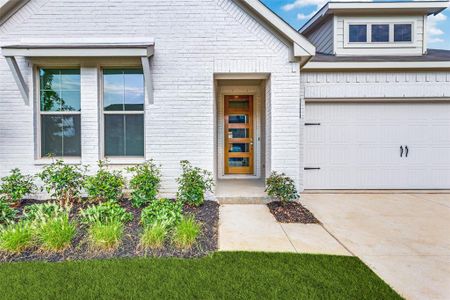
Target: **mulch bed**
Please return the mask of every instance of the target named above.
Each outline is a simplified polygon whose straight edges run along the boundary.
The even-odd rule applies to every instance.
[[[218,248],[218,235],[219,203],[212,201],[206,201],[201,207],[195,207],[185,206],[182,211],[186,214],[194,215],[196,219],[201,225],[202,231],[195,244],[190,250],[181,250],[172,245],[169,238],[163,248],[156,250],[146,250],[139,247],[139,241],[140,235],[143,229],[139,223],[140,219],[141,209],[131,206],[130,201],[125,200],[119,203],[134,215],[133,221],[125,224],[123,241],[116,250],[109,252],[95,250],[91,249],[87,241],[87,228],[78,224],[76,236],[72,242],[72,246],[64,251],[57,253],[53,252],[49,253],[36,249],[29,250],[15,255],[0,252],[0,262],[36,261],[38,260],[52,262],[56,262],[68,260],[95,259],[120,258],[153,256],[162,257],[175,257],[192,258],[204,256]],[[77,217],[76,212],[81,208],[88,206],[87,202],[74,204],[71,213],[71,219],[75,221]],[[29,205],[36,203],[43,203],[46,201],[39,201],[38,200],[23,200],[21,205],[18,209],[19,215],[23,212],[23,207]]]
[[[321,224],[310,211],[298,202],[288,202],[284,204],[279,201],[274,201],[267,204],[271,212],[275,217],[278,222],[283,223],[292,223],[315,224]]]

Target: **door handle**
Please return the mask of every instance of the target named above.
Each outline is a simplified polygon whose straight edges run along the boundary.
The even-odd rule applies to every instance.
[[[405,150],[406,150],[405,156],[408,157],[409,150],[408,146],[405,146]]]
[[[403,157],[403,153],[404,151],[403,146],[400,146],[400,157]]]

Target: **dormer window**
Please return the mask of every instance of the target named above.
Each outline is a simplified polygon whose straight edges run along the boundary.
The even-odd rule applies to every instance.
[[[368,42],[367,41],[367,25],[361,25],[357,24],[359,25],[350,25],[349,28],[349,42],[362,43]]]
[[[374,42],[389,42],[389,24],[372,24],[371,27],[371,41]]]
[[[413,23],[380,23],[376,22],[360,23],[355,23],[347,22],[347,47],[385,47],[402,44],[405,46],[413,42]]]
[[[411,42],[412,40],[412,25],[410,24],[394,24],[394,41],[397,42]]]

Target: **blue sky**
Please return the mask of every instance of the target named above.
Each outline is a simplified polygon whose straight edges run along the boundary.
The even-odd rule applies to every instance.
[[[328,1],[325,0],[260,0],[263,2],[295,28],[298,29],[321,7]],[[436,16],[429,17],[428,26],[428,48],[450,49],[450,10],[446,9],[444,12]]]

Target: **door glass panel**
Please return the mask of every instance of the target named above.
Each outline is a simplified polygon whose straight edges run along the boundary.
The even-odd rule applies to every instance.
[[[249,160],[250,159],[246,158],[233,157],[228,159],[229,165],[229,167],[249,167]]]
[[[229,133],[228,138],[247,138],[249,137],[248,133],[249,133],[248,129],[244,128],[232,128],[234,129],[229,129]]]
[[[249,152],[249,144],[247,143],[232,143],[230,146],[229,152]]]
[[[234,124],[244,124],[248,123],[248,115],[230,115],[229,118],[229,123]]]
[[[234,109],[239,109],[248,110],[249,106],[249,104],[248,100],[238,100],[236,101],[229,101],[229,105],[228,103],[229,108]]]

